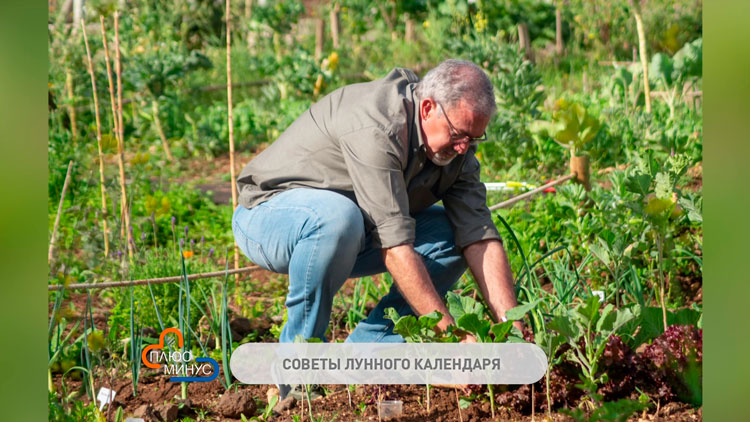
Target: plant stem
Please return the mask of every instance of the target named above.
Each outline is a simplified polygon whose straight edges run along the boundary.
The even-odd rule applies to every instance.
[[[656,240],[657,238],[658,261],[657,266],[659,277],[660,289],[660,299],[663,317],[663,321],[664,331],[666,331],[668,326],[667,321],[667,314],[664,294],[665,288],[665,278],[663,270],[663,241],[661,233],[657,233]]]
[[[494,389],[492,384],[488,384],[488,393],[490,397],[491,413],[492,419],[495,419],[495,410],[494,393]]]
[[[462,422],[463,422],[463,419],[461,410],[460,401],[457,388],[455,387],[454,386],[454,391],[456,396],[458,413],[459,413],[459,421]]]

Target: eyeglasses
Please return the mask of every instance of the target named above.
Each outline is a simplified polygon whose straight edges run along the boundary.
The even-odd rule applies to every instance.
[[[450,121],[444,109],[441,104],[437,103],[449,126],[451,134],[450,135],[450,139],[451,143],[460,143],[467,139],[470,146],[474,146],[478,144],[487,140],[487,135],[485,130],[482,136],[477,138],[473,138],[467,134],[462,134],[457,131]]]

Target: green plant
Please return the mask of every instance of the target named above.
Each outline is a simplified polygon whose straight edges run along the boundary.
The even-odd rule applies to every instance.
[[[608,381],[606,373],[602,374],[599,370],[599,361],[610,337],[636,316],[630,308],[615,309],[612,304],[608,304],[601,309],[598,297],[594,295],[572,309],[560,308],[559,314],[547,323],[547,327],[563,336],[570,348],[566,355],[568,359],[578,364],[582,371],[580,376],[582,383],[576,385],[587,393],[589,400],[589,408],[593,409],[601,401],[599,396],[596,392],[599,384]],[[549,340],[551,345],[556,340]]]
[[[648,72],[650,81],[654,82],[665,90],[665,99],[669,107],[670,112],[669,119],[674,121],[675,115],[675,104],[677,100],[681,95],[685,84],[693,82],[702,76],[702,37],[691,42],[687,43],[677,52],[671,58],[665,54],[659,53],[655,54],[651,59]]]
[[[667,296],[666,287],[669,283],[672,263],[671,255],[674,247],[671,237],[673,233],[672,222],[683,214],[678,206],[679,192],[676,186],[681,176],[688,170],[688,159],[684,156],[676,156],[668,158],[666,163],[658,163],[652,154],[648,154],[644,159],[640,160],[628,178],[626,188],[638,196],[626,205],[643,217],[655,239],[657,248],[656,252],[657,274],[659,282],[659,296],[663,313],[663,320],[665,331],[667,326],[667,314],[665,296]]]
[[[562,146],[570,150],[572,156],[576,156],[578,152],[582,150],[584,146],[594,138],[601,128],[601,124],[597,117],[589,113],[582,104],[575,102],[570,102],[561,98],[555,102],[552,112],[552,121],[535,120],[530,129],[532,132],[542,136],[549,136]]]

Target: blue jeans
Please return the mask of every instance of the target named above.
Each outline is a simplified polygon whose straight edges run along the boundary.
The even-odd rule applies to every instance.
[[[289,274],[289,292],[286,299],[287,321],[282,330],[280,342],[293,342],[296,335],[323,339],[328,325],[334,296],[348,278],[354,278],[386,272],[380,248],[371,247],[371,237],[365,233],[363,217],[358,206],[345,196],[331,191],[312,189],[292,189],[278,194],[268,201],[250,209],[240,206],[235,210],[232,223],[236,241],[243,253],[256,264],[273,272]],[[453,231],[443,207],[433,206],[416,214],[416,237],[414,248],[421,256],[437,292],[443,297],[465,271],[466,263],[459,249],[455,246]],[[361,321],[345,341],[352,342],[404,342],[403,337],[393,333],[393,322],[384,318],[384,310],[392,306],[401,315],[414,314],[394,284],[365,320]]]

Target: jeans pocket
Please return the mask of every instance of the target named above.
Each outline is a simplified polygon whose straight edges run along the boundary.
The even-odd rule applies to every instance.
[[[249,259],[254,263],[262,267],[267,270],[274,272],[277,272],[270,263],[262,248],[260,244],[242,235],[245,245],[244,249],[239,241],[238,244]]]
[[[276,271],[271,264],[263,250],[261,244],[248,237],[240,227],[240,225],[244,222],[236,220],[236,214],[233,223],[233,231],[237,244],[244,254],[254,263],[270,271],[276,272]]]

